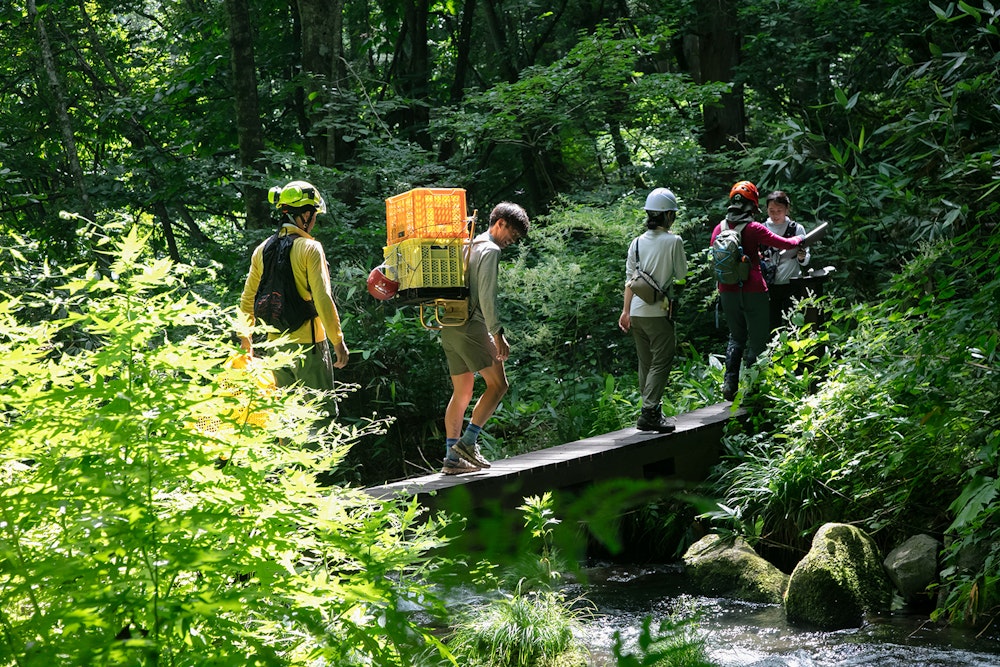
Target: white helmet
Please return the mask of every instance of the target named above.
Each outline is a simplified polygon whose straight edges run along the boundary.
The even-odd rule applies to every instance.
[[[657,212],[670,211],[678,211],[677,199],[669,189],[661,187],[655,189],[647,196],[644,208],[647,211]]]

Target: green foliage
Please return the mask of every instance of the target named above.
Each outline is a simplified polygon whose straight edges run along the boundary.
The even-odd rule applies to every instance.
[[[562,574],[556,566],[558,552],[555,546],[555,529],[561,522],[555,515],[553,495],[546,493],[541,496],[528,497],[520,508],[528,538],[520,557],[514,563],[514,572],[521,573],[511,593],[505,593],[484,604],[472,606],[461,614],[449,645],[464,664],[486,667],[566,667],[586,665],[581,646],[576,638],[582,620],[588,613],[582,600],[570,601],[555,587]]]
[[[182,268],[151,257],[144,237],[132,229],[110,248],[110,277],[86,265],[46,270],[36,290],[0,300],[0,398],[3,438],[0,516],[0,664],[101,665],[371,664],[407,666],[428,649],[447,655],[435,638],[417,624],[405,607],[412,601],[433,616],[444,611],[426,582],[433,565],[428,551],[442,547],[438,520],[425,521],[417,505],[377,502],[355,489],[318,486],[316,475],[336,466],[352,443],[383,428],[382,423],[325,426],[318,398],[296,391],[270,392],[247,373],[221,373],[236,315],[190,293]],[[3,259],[5,273],[36,270],[9,253]],[[279,364],[289,360],[276,354],[267,363]]]
[[[623,183],[642,182],[628,173],[634,154],[644,163],[683,164],[697,148],[695,138],[699,105],[714,102],[723,86],[716,83],[698,86],[680,72],[638,72],[640,60],[653,57],[664,48],[671,36],[670,28],[664,20],[651,35],[635,35],[629,26],[612,26],[607,21],[580,33],[568,51],[553,62],[524,67],[515,81],[500,82],[476,95],[469,95],[463,109],[442,119],[442,130],[477,141],[522,146],[541,157],[534,166],[547,171],[545,180],[568,179],[594,187],[608,181],[608,174],[624,168]]]
[[[436,337],[417,326],[413,310],[372,303],[362,287],[365,273],[381,259],[385,197],[420,184],[466,186],[471,209],[508,197],[526,203],[535,221],[531,240],[505,265],[501,285],[510,314],[512,386],[482,442],[492,456],[528,451],[627,426],[634,417],[634,350],[616,328],[626,241],[641,230],[640,202],[646,187],[669,184],[682,197],[679,223],[693,268],[682,300],[677,368],[665,400],[676,413],[718,400],[719,363],[724,333],[711,325],[715,286],[698,260],[711,224],[723,214],[725,185],[738,176],[791,192],[799,221],[830,220],[832,231],[814,253],[813,266],[834,265],[823,329],[806,328],[801,308],[763,361],[743,376],[753,435],[732,434],[721,521],[767,544],[795,545],[826,517],[863,523],[887,543],[908,528],[951,531],[946,616],[983,619],[994,606],[996,558],[989,554],[969,570],[960,554],[994,542],[996,334],[995,233],[1000,201],[997,7],[992,2],[742,2],[738,18],[744,46],[735,80],[694,85],[686,72],[682,41],[696,33],[694,2],[573,4],[558,12],[529,3],[477,6],[464,42],[462,5],[436,5],[418,26],[399,3],[346,4],[341,15],[345,77],[335,82],[305,70],[300,46],[311,34],[280,2],[258,6],[255,45],[266,175],[241,167],[237,159],[228,34],[223,4],[193,14],[185,4],[59,2],[42,4],[35,22],[18,3],[0,4],[0,196],[8,317],[39,330],[33,349],[10,356],[11,368],[29,368],[21,386],[53,387],[88,410],[146,410],[157,440],[186,444],[179,422],[153,408],[156,391],[196,417],[241,409],[233,397],[185,395],[218,380],[216,367],[230,347],[220,313],[128,332],[129,345],[111,335],[151,298],[137,291],[119,310],[100,311],[111,280],[74,269],[75,285],[90,280],[100,293],[97,310],[85,310],[62,276],[65,267],[99,260],[78,219],[57,219],[54,210],[91,206],[100,224],[124,214],[149,237],[154,259],[166,256],[171,233],[193,266],[178,268],[177,314],[235,300],[250,247],[267,233],[242,230],[245,188],[303,176],[322,187],[332,211],[316,232],[328,251],[338,303],[354,356],[337,377],[360,388],[342,399],[342,421],[366,436],[365,446],[350,451],[334,433],[300,465],[335,466],[340,479],[360,480],[435,468],[441,447],[439,420],[450,389]],[[748,139],[736,154],[706,155],[698,145],[703,106],[743,89]],[[71,128],[85,182],[72,182],[68,139],[60,130],[39,47],[41,26],[65,46],[54,52],[55,74],[72,105]],[[226,426],[257,448],[208,439],[213,451],[190,448],[192,460],[255,451],[276,470],[289,452],[229,418]],[[201,339],[210,320],[209,344],[178,348],[199,368],[176,367],[152,353]],[[18,475],[40,474],[51,458],[9,458]],[[299,415],[315,408],[259,396],[260,407]],[[114,442],[147,442],[133,419]],[[394,414],[394,425],[372,427],[371,410]],[[324,133],[338,135],[337,151],[322,151]],[[28,424],[20,412],[8,424]]]
[[[722,477],[729,488],[723,504],[752,525],[763,520],[763,538],[800,550],[817,527],[827,521],[860,523],[890,549],[914,531],[948,532],[954,540],[948,551],[952,556],[998,536],[991,518],[996,500],[989,479],[995,478],[998,389],[998,280],[993,268],[1000,240],[971,233],[957,239],[924,245],[921,254],[896,278],[884,301],[864,309],[842,305],[832,308],[831,326],[820,336],[807,327],[785,332],[772,351],[771,362],[761,370],[759,391],[766,397],[752,427],[753,436],[733,435],[727,442],[737,461]],[[977,573],[950,571],[966,594],[956,593],[948,605],[957,616],[974,589],[981,602],[995,601],[995,561],[989,558]],[[828,345],[835,356],[821,361],[814,358],[815,349]],[[950,505],[957,518],[947,520],[941,511]],[[975,604],[971,617],[992,607]],[[813,393],[809,388],[813,377],[820,383]]]
[[[662,621],[654,628],[651,615],[643,619],[635,652],[626,651],[620,631],[615,633],[613,651],[617,667],[713,667],[714,663],[708,659],[703,639],[698,636],[696,622],[692,619],[670,619]]]
[[[577,615],[569,608],[563,595],[554,591],[504,595],[492,602],[471,610],[459,621],[460,625],[449,645],[462,664],[472,667],[553,667],[560,665],[581,667],[586,664],[583,653],[574,638],[574,631],[579,625]],[[567,662],[566,653],[578,656]]]
[[[871,32],[862,14],[851,14],[878,44],[867,42],[869,51],[889,51],[870,61],[865,49],[859,49],[848,58],[860,66],[841,77],[822,77],[817,80],[835,84],[817,99],[815,106],[779,117],[770,128],[776,137],[748,155],[747,164],[763,164],[767,168],[757,184],[765,189],[783,187],[791,192],[799,214],[831,222],[831,232],[821,247],[823,260],[846,274],[851,297],[874,298],[899,267],[916,254],[920,241],[946,237],[995,220],[1000,206],[1000,187],[995,162],[998,141],[990,129],[1000,120],[1000,98],[995,57],[999,18],[992,5],[980,11],[966,3],[948,4],[946,10],[930,4],[933,14],[922,6],[894,2],[892,12],[882,17],[882,7],[874,8],[880,21],[915,20],[921,39],[906,36],[904,31]],[[880,69],[879,84],[851,78],[856,71],[872,77]],[[901,42],[883,40],[882,34],[900,35]],[[803,77],[782,77],[782,87]],[[812,4],[820,13],[837,6]],[[773,34],[769,39],[788,39],[787,33]],[[806,12],[810,3],[791,3]],[[791,63],[783,57],[771,63]]]

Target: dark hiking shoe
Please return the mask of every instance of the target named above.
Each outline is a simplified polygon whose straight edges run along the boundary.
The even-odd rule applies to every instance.
[[[452,446],[452,451],[467,462],[479,468],[487,468],[491,467],[491,463],[486,459],[482,455],[478,444],[470,445],[460,440],[459,442]]]
[[[722,394],[725,401],[732,401],[735,397],[738,390],[738,380],[730,377],[726,377],[722,387]]]
[[[668,421],[667,417],[661,413],[659,406],[642,410],[637,421],[636,429],[644,431],[654,431],[662,433],[669,433],[674,431],[676,427],[672,422]]]
[[[480,468],[462,459],[449,459],[445,458],[441,473],[445,475],[457,475],[474,472],[478,472]]]

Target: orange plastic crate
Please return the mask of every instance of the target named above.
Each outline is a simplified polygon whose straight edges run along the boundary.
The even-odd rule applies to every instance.
[[[386,199],[387,246],[409,239],[418,238],[463,238],[468,236],[465,189],[455,188],[447,189],[439,188],[418,188]]]

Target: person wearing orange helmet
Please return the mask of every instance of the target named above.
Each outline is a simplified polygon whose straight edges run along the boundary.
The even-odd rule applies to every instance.
[[[289,258],[296,288],[301,298],[314,304],[316,315],[294,331],[282,332],[273,331],[268,334],[269,341],[286,334],[290,342],[288,347],[297,353],[295,365],[274,370],[276,382],[280,388],[299,382],[304,386],[330,393],[334,387],[333,369],[346,367],[349,357],[337,308],[332,295],[329,269],[322,244],[311,236],[319,215],[326,212],[326,204],[318,189],[306,181],[292,181],[282,187],[273,187],[267,198],[282,213],[282,223],[277,236],[295,235]],[[255,247],[240,300],[240,308],[251,326],[255,324],[254,302],[263,274],[265,248],[270,238]],[[246,336],[240,338],[244,349],[252,354],[252,341]],[[328,393],[327,408],[331,415],[336,414],[336,404]],[[335,357],[331,358],[331,344]]]
[[[759,214],[759,194],[756,186],[748,180],[741,180],[734,184],[730,191],[726,217],[712,231],[710,246],[725,226],[740,231],[743,252],[749,263],[749,276],[737,284],[718,283],[719,297],[730,333],[727,346],[724,379],[722,390],[724,400],[733,400],[738,390],[741,361],[745,360],[748,366],[754,363],[767,344],[770,331],[770,314],[767,287],[761,271],[761,246],[789,249],[798,248],[804,240],[799,237],[786,238],[773,233],[754,218]]]

